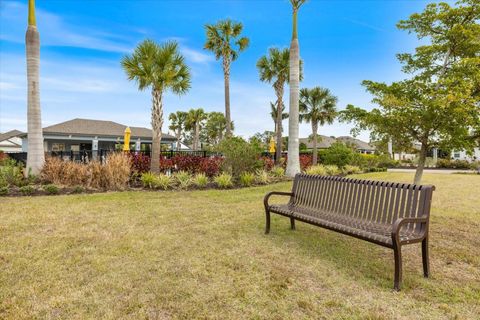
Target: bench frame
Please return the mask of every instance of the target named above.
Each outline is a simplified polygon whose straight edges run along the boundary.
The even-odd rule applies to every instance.
[[[395,220],[392,226],[391,239],[392,237],[392,245],[388,244],[358,235],[330,228],[326,226],[317,224],[311,221],[306,220],[299,217],[293,217],[289,215],[278,212],[271,212],[290,218],[291,230],[295,230],[295,219],[309,224],[314,225],[363,240],[380,245],[387,248],[393,249],[394,253],[394,263],[395,267],[394,276],[394,290],[400,291],[402,282],[402,254],[401,249],[402,245],[417,243],[421,243],[423,271],[424,277],[427,278],[430,276],[429,253],[428,246],[429,224],[429,219],[432,193],[436,188],[433,186],[423,186],[427,192],[423,215],[415,218],[406,217]],[[408,223],[420,223],[423,231],[424,229],[423,237],[419,239],[402,241],[400,239],[400,231],[403,225]],[[287,196],[293,199],[296,195],[292,192],[280,192],[274,191],[266,194],[264,198],[264,204],[266,217],[265,234],[270,233],[270,214],[271,214],[269,202],[270,197],[275,196]],[[295,190],[295,185],[297,178],[295,176],[294,186],[291,190]],[[399,182],[399,186],[404,185]]]

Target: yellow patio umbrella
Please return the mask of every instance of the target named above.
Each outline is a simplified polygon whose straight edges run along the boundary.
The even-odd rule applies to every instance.
[[[269,145],[269,152],[273,154],[274,152],[275,154],[276,148],[275,141],[273,137],[271,137]]]
[[[124,135],[124,142],[123,151],[130,151],[130,142],[131,130],[128,126],[125,130]]]

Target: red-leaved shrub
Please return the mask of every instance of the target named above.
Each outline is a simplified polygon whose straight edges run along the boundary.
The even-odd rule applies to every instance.
[[[260,160],[261,160],[263,164],[263,169],[267,171],[271,171],[275,164],[274,160],[272,158],[265,156],[263,157],[262,156]]]
[[[147,172],[150,170],[150,157],[142,153],[135,154],[131,153],[133,154],[130,154],[132,167],[132,172],[139,173],[139,174]]]
[[[205,173],[208,177],[212,177],[218,175],[220,172],[221,166],[223,162],[223,158],[219,156],[214,156],[216,157],[204,158],[202,159],[200,167],[200,171],[195,173]]]

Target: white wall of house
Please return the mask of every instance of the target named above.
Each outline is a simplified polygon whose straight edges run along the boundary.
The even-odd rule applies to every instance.
[[[452,159],[455,160],[464,160],[472,162],[473,161],[480,161],[480,148],[475,148],[473,153],[472,155],[468,155],[466,151],[462,150],[463,151],[452,151],[451,156]]]

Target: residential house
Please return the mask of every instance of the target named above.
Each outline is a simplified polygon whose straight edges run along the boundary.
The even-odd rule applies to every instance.
[[[44,146],[45,151],[49,152],[53,152],[104,151],[111,151],[123,146],[124,134],[126,127],[128,126],[111,121],[83,119],[78,118],[43,128]],[[130,150],[150,150],[152,141],[152,130],[144,127],[135,127],[131,126]],[[165,146],[164,149],[172,149],[177,140],[174,136],[167,134],[162,134],[161,144]],[[22,139],[22,149],[26,153],[28,146],[27,134],[23,133],[18,136]]]
[[[317,149],[326,149],[330,147],[333,143],[337,142],[341,142],[345,144],[353,146],[357,152],[367,154],[373,154],[375,151],[375,147],[361,140],[352,137],[346,136],[334,137],[330,137],[322,135],[318,135],[317,144]],[[311,150],[313,147],[313,140],[309,138],[300,138],[299,141],[302,145],[302,143],[306,145],[307,149]]]

